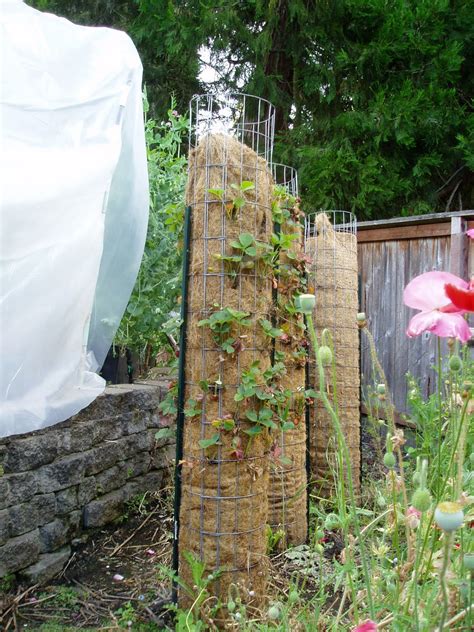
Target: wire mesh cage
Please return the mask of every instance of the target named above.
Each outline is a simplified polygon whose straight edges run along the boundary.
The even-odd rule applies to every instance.
[[[275,120],[275,107],[267,100],[243,93],[221,95],[211,94],[197,95],[190,100],[190,148],[196,147],[203,138],[210,134],[222,134],[231,137],[254,150],[257,155],[271,163],[273,147]]]
[[[298,175],[296,169],[287,165],[280,163],[271,163],[271,170],[275,184],[284,188],[291,196],[296,197],[298,196]]]
[[[339,210],[316,212],[307,216],[305,222],[305,251],[312,261],[308,282],[310,291],[316,293],[316,305],[313,316],[316,332],[320,338],[324,331],[328,331],[327,341],[333,340],[335,373],[331,367],[326,368],[326,382],[329,396],[339,415],[343,432],[350,452],[354,486],[359,489],[360,467],[360,419],[359,334],[356,322],[358,302],[357,224],[355,216],[350,212]],[[336,440],[331,419],[320,400],[315,400],[310,411],[309,441],[310,449],[310,469],[312,482],[323,496],[330,496],[334,486],[334,474],[337,470],[336,455],[337,451]],[[314,356],[310,353],[309,374],[309,387],[317,390],[319,386]]]
[[[186,201],[191,210],[191,230],[186,317],[185,413],[181,478],[181,497],[179,537],[179,575],[187,583],[193,586],[192,569],[187,553],[205,563],[205,575],[220,571],[210,589],[224,602],[237,595],[251,610],[265,600],[266,566],[266,536],[269,452],[268,431],[252,437],[246,404],[238,398],[242,380],[257,380],[271,365],[271,347],[260,324],[261,319],[271,319],[272,301],[272,284],[259,259],[259,243],[269,243],[272,230],[271,206],[273,190],[272,175],[265,158],[272,155],[274,108],[264,100],[246,95],[220,97],[206,95],[192,99],[189,168]],[[181,591],[179,601],[186,608],[193,598]]]
[[[275,350],[276,360],[285,363],[286,373],[280,378],[280,386],[291,393],[288,418],[294,425],[294,429],[280,432],[274,443],[270,463],[269,500],[269,512],[268,521],[273,533],[275,548],[281,550],[290,545],[298,545],[305,542],[307,535],[307,521],[306,517],[307,501],[305,400],[304,401],[306,355],[304,325],[302,315],[288,310],[292,294],[304,288],[292,286],[293,278],[285,273],[294,270],[295,259],[300,261],[303,250],[303,231],[297,199],[298,193],[298,181],[297,172],[293,167],[273,162],[271,166],[275,184],[284,190],[277,199],[289,212],[289,217],[276,224],[276,231],[282,236],[287,235],[294,239],[290,257],[284,252],[280,252],[279,263],[278,285],[275,292],[275,325],[285,333],[283,337],[275,341]],[[303,275],[298,281],[303,281]]]

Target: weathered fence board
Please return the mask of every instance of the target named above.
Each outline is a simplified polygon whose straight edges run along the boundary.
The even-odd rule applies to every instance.
[[[391,389],[397,410],[406,412],[407,385],[406,374],[410,373],[419,380],[424,396],[434,392],[436,385],[436,375],[433,367],[437,360],[438,338],[429,334],[410,339],[405,334],[410,319],[416,312],[403,305],[403,290],[407,283],[417,275],[432,270],[450,271],[466,279],[474,273],[474,241],[470,242],[465,233],[468,228],[474,227],[474,210],[455,213],[393,219],[385,222],[362,222],[358,228],[358,248],[361,296],[361,311],[366,311],[369,327],[375,340],[379,358]],[[361,348],[361,367],[363,387],[370,383],[372,372],[370,354],[363,336]]]

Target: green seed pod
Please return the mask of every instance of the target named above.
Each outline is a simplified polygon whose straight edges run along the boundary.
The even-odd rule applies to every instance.
[[[358,323],[364,323],[366,320],[366,314],[363,312],[359,312],[361,313],[358,313],[356,318]]]
[[[273,620],[277,620],[279,619],[281,614],[280,610],[277,605],[273,605],[268,609],[267,614],[268,619]]]
[[[296,589],[292,589],[294,590],[291,590],[288,596],[288,602],[293,605],[299,601],[299,594],[297,590]]]
[[[308,314],[312,314],[313,311],[316,305],[316,298],[314,294],[300,294],[295,301],[295,305],[298,311],[302,313]]]
[[[377,393],[380,395],[385,395],[386,393],[386,387],[384,383],[381,383],[377,385]]]
[[[235,611],[236,605],[234,601],[233,600],[229,600],[227,604],[227,608],[230,613],[231,611],[231,613]]]
[[[413,494],[411,503],[414,508],[421,512],[425,512],[430,508],[432,500],[430,493],[427,489],[417,489]]]
[[[472,572],[474,571],[474,553],[469,553],[471,554],[465,554],[463,558],[463,563],[465,568]]]
[[[396,459],[393,453],[391,452],[386,452],[383,458],[383,462],[386,467],[390,469],[394,468],[396,464]]]
[[[446,501],[439,503],[434,512],[434,519],[437,525],[443,530],[447,532],[452,532],[462,526],[464,519],[464,514],[461,506],[459,503]]]
[[[326,367],[331,365],[332,363],[333,357],[331,349],[327,346],[322,346],[318,348],[320,349],[318,354],[320,362],[321,360],[322,365]]]
[[[462,370],[463,364],[461,359],[458,355],[454,355],[450,357],[449,362],[449,369],[454,372],[458,372]]]

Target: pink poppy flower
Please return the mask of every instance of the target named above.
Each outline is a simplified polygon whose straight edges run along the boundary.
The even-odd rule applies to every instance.
[[[367,620],[353,628],[351,632],[376,632],[377,630],[377,624],[371,620]]]
[[[414,337],[426,331],[431,332],[441,337],[448,337],[457,338],[463,343],[470,339],[471,335],[469,326],[463,316],[464,311],[454,306],[450,301],[445,292],[445,285],[450,284],[463,290],[469,289],[468,283],[462,279],[448,272],[433,271],[419,275],[408,284],[404,291],[404,303],[408,306],[420,310],[410,321],[407,331],[408,337]]]
[[[474,239],[474,228],[473,228],[466,231],[467,236],[471,239]]]

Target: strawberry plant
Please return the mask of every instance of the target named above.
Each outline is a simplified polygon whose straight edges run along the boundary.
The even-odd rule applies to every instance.
[[[250,181],[243,181],[239,184],[231,183],[231,187],[233,195],[229,200],[225,200],[225,190],[223,189],[214,188],[208,189],[208,193],[216,197],[221,202],[225,204],[227,217],[234,220],[238,212],[238,211],[244,207],[247,201],[245,194],[247,192],[255,189],[254,183]]]
[[[201,327],[208,326],[212,332],[215,343],[225,352],[232,355],[241,351],[241,342],[238,336],[231,333],[237,328],[250,326],[251,322],[248,318],[251,314],[245,312],[226,307],[211,314],[208,319],[203,319],[197,323]]]

